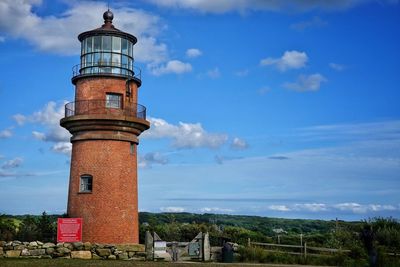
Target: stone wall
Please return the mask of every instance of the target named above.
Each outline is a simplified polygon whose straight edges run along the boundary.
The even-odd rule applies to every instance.
[[[39,241],[29,242],[12,241],[10,242],[0,241],[0,257],[17,258],[21,257],[28,258],[67,258],[86,259],[133,260],[145,260],[145,249],[144,245],[137,244],[127,245],[93,244],[88,242],[82,243],[83,242],[67,243],[44,243]]]

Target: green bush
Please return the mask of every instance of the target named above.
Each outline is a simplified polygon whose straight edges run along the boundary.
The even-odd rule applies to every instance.
[[[0,215],[0,240],[10,241],[15,239],[17,226],[15,224],[13,220],[9,218],[4,215]]]

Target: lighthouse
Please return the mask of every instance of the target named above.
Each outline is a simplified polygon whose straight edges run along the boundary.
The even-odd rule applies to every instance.
[[[71,139],[72,147],[67,213],[69,217],[82,218],[82,239],[85,242],[123,244],[139,243],[138,216],[137,155],[138,136],[150,127],[150,123],[146,119],[146,108],[138,103],[138,90],[142,83],[140,70],[134,66],[133,48],[137,41],[135,36],[117,29],[112,23],[113,13],[109,10],[103,14],[104,24],[99,28],[81,33],[78,38],[81,43],[80,63],[73,68],[72,83],[75,87],[75,100],[65,105],[65,117],[61,119],[60,125],[68,130],[72,135]]]

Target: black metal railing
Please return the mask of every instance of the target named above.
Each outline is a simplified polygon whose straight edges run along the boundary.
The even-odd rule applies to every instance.
[[[120,101],[104,100],[83,100],[79,101],[71,102],[65,105],[65,117],[69,117],[77,115],[102,115],[100,114],[109,115],[119,115],[130,116],[142,119],[146,119],[146,107],[142,105],[138,104],[134,104],[124,105]]]
[[[127,64],[122,64],[118,62],[104,62],[98,61],[100,62],[89,62],[82,64],[78,64],[72,67],[73,75],[73,79],[79,76],[90,75],[101,75],[108,74],[122,76],[131,77],[141,81],[141,69],[137,67]]]

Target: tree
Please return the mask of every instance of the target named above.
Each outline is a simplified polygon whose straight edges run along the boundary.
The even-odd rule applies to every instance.
[[[32,241],[39,240],[40,238],[40,233],[38,228],[37,221],[34,216],[27,215],[23,220],[20,226],[17,236],[18,239],[24,241]]]
[[[0,215],[0,240],[3,240],[10,241],[15,239],[17,227],[16,226],[14,223],[14,221],[5,215]]]
[[[50,215],[49,217],[45,211],[44,211],[38,221],[38,228],[40,240],[45,242],[49,242],[54,241],[56,232],[55,229],[56,231],[55,223],[51,220]]]

